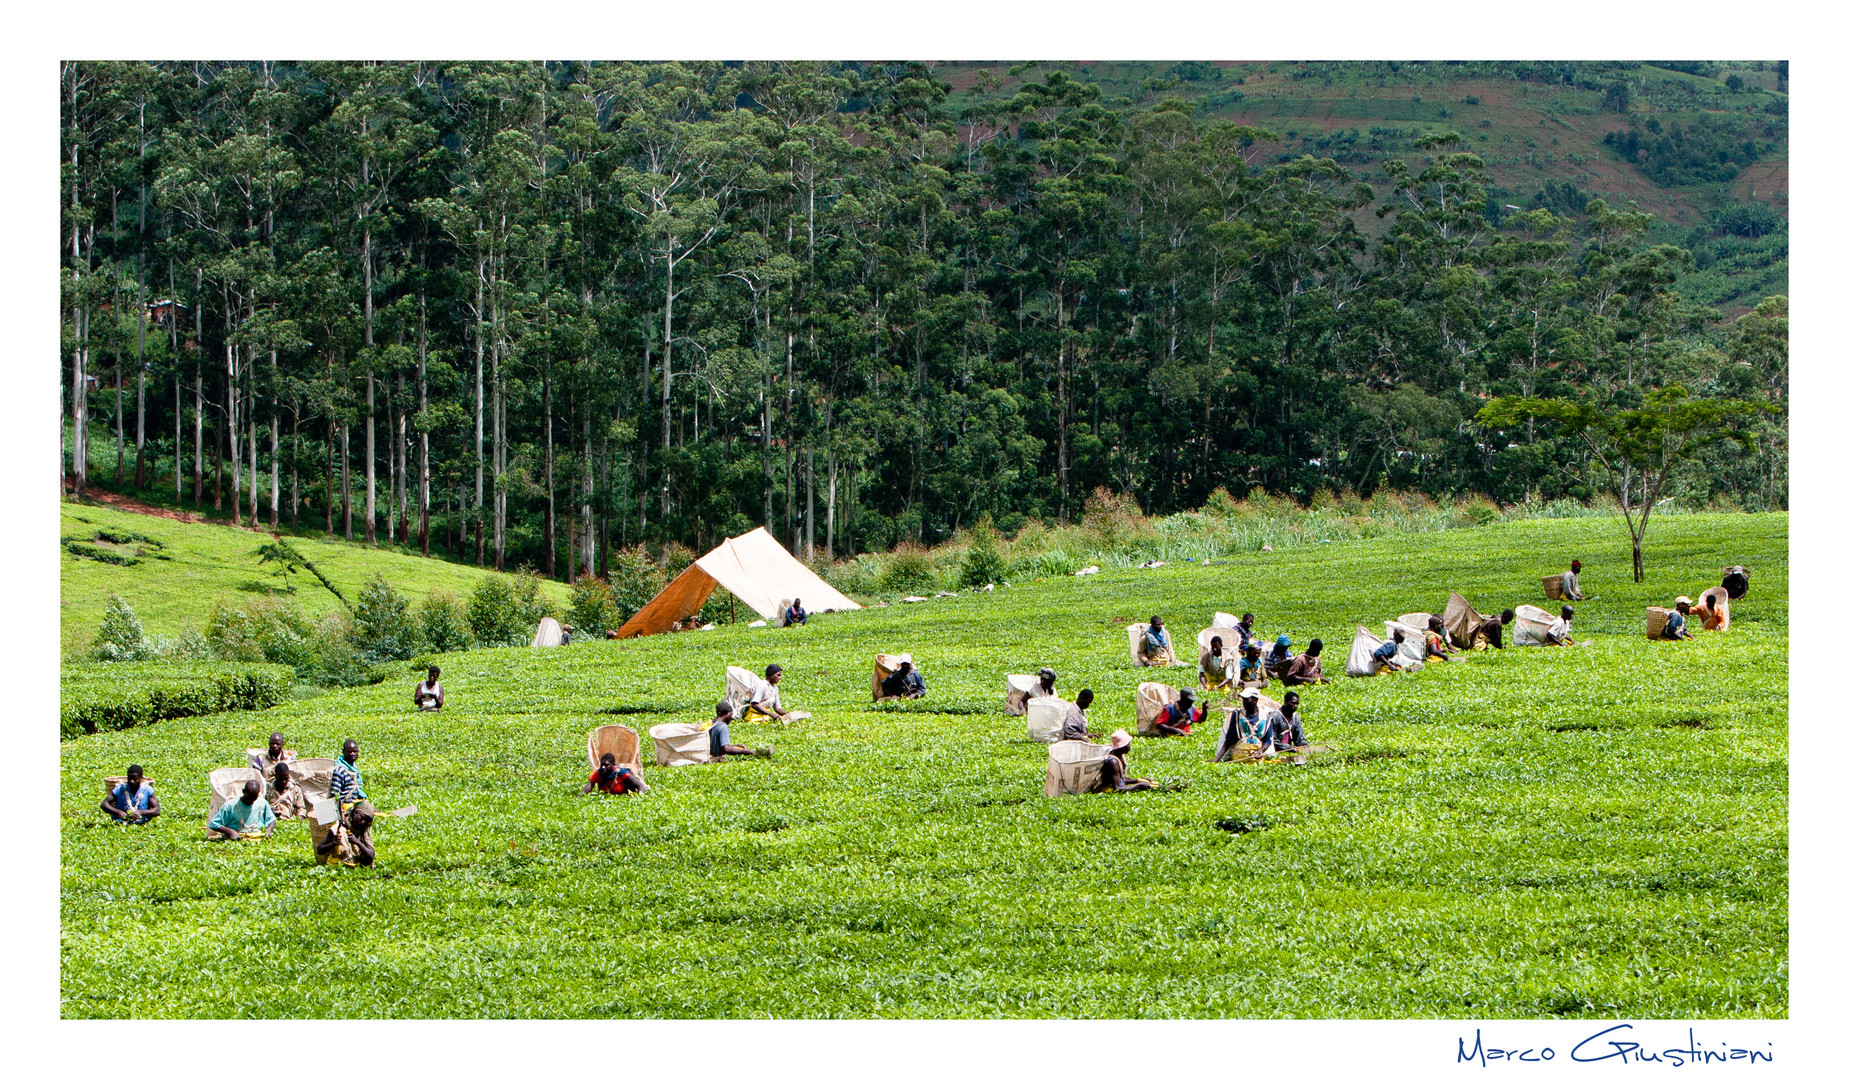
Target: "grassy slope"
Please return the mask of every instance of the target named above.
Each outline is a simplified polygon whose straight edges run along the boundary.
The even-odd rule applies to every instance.
[[[406,685],[334,693],[264,714],[194,717],[63,746],[63,1015],[80,1016],[1190,1015],[1195,1016],[1785,1016],[1787,1003],[1786,516],[1692,515],[1654,525],[1648,587],[1619,580],[1629,549],[1614,520],[1536,522],[1241,557],[1214,566],[1122,571],[816,620],[806,631],[723,630],[547,651],[470,652],[446,665],[452,708],[437,720],[406,712]],[[1576,554],[1589,564],[1575,650],[1512,649],[1403,679],[1343,680],[1305,695],[1311,737],[1340,746],[1327,768],[1211,765],[1208,738],[1137,741],[1133,772],[1191,779],[1185,792],[1044,799],[1045,754],[998,705],[1002,674],[1053,663],[1069,688],[1095,687],[1094,726],[1129,725],[1135,683],[1117,617],[1161,612],[1187,637],[1216,610],[1257,610],[1261,630],[1325,637],[1338,671],[1356,620],[1440,607],[1454,585],[1486,611],[1537,598],[1536,578]],[[308,753],[330,753],[344,735],[363,740],[369,790],[382,809],[416,801],[424,813],[380,826],[382,863],[369,872],[313,868],[299,824],[268,844],[224,848],[201,839],[205,773],[279,725]],[[640,800],[581,800],[583,732],[615,712],[635,727],[708,715],[726,664],[774,660],[787,666],[786,699],[817,717],[786,730],[739,726],[739,741],[776,743],[774,760],[647,772],[656,792]],[[1678,644],[1643,640],[1640,607],[1711,583],[1734,560],[1757,570],[1732,632]],[[163,784],[171,818],[142,831],[100,827],[97,780],[133,760]],[[870,654],[911,649],[933,687],[924,706],[876,713],[865,704]],[[1236,836],[1214,822],[1257,815],[1272,827]],[[136,955],[141,975],[130,988],[118,977],[120,956]]]
[[[286,583],[270,575],[274,567],[260,563],[255,552],[269,537],[264,533],[222,525],[191,523],[67,502],[61,505],[61,535],[90,537],[97,528],[127,529],[160,541],[172,561],[145,559],[137,566],[121,567],[64,553],[61,558],[61,644],[65,656],[81,653],[93,638],[109,594],[116,593],[130,601],[148,633],[172,637],[188,629],[202,629],[211,606],[221,596],[237,604],[255,595],[239,587],[249,585],[260,591]],[[371,574],[380,572],[415,603],[433,589],[445,589],[466,597],[484,572],[475,568],[337,541],[297,538],[291,541],[332,580],[351,601]],[[339,602],[306,572],[292,576],[297,604],[315,615],[337,607]],[[568,594],[563,585],[547,584],[546,591],[562,606]]]

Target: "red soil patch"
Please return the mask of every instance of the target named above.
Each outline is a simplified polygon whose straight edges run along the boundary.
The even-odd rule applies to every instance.
[[[226,522],[213,520],[202,515],[172,508],[154,506],[125,495],[93,488],[85,493],[85,500],[117,510],[188,523],[214,524],[268,534],[268,529],[248,526],[233,526]]]
[[[1751,200],[1769,202],[1782,212],[1789,215],[1789,160],[1758,162],[1741,171],[1732,185],[1731,195],[1734,200],[1743,202]]]

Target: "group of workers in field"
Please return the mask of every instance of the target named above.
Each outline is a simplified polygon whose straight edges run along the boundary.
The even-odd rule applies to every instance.
[[[1151,720],[1148,733],[1157,737],[1186,737],[1206,719],[1205,692],[1232,691],[1239,695],[1216,746],[1214,761],[1227,761],[1239,746],[1256,747],[1264,756],[1303,749],[1307,742],[1299,692],[1287,689],[1278,707],[1268,709],[1261,691],[1275,682],[1287,688],[1324,683],[1322,639],[1312,639],[1301,654],[1292,654],[1292,636],[1282,632],[1267,646],[1256,637],[1254,613],[1246,612],[1225,633],[1213,635],[1198,654],[1196,687],[1186,687]],[[272,836],[278,821],[311,817],[309,796],[290,766],[299,759],[278,731],[265,749],[248,751],[248,765],[263,778],[247,780],[237,798],[226,800],[206,822],[211,839],[240,840]],[[328,797],[338,806],[339,820],[316,839],[317,860],[369,866],[374,856],[369,830],[375,815],[363,787],[357,740],[346,739],[328,777]],[[706,730],[710,757],[716,763],[734,757],[771,758],[772,747],[752,748],[732,741],[732,722],[790,722],[778,691],[784,668],[773,663],[743,694],[741,703],[721,699]],[[1100,790],[1122,792],[1153,789],[1153,782],[1128,776],[1127,758],[1133,739],[1125,729],[1098,736],[1089,731],[1087,713],[1095,695],[1086,687],[1067,706],[1059,738],[1109,743]],[[1661,637],[1686,641],[1695,619],[1707,630],[1726,630],[1732,601],[1746,595],[1749,571],[1729,566],[1719,586],[1704,591],[1696,601],[1679,595]],[[104,798],[100,808],[117,824],[147,824],[163,814],[159,796],[139,763]],[[650,790],[638,771],[605,752],[579,794],[644,794]],[[882,697],[906,699],[925,695],[924,679],[908,656],[879,682]],[[1174,660],[1174,646],[1162,618],[1156,614],[1144,629],[1138,663]],[[441,711],[447,701],[439,667],[432,665],[413,689],[413,703],[419,711]],[[1504,647],[1504,636],[1516,621],[1515,611],[1507,609],[1482,621],[1468,647]],[[1424,630],[1426,657],[1448,662],[1457,651],[1440,618],[1432,616]],[[1570,647],[1574,608],[1565,604],[1540,643]],[[1577,558],[1559,578],[1562,600],[1584,601]],[[1057,672],[1043,666],[1023,697],[1056,697]],[[1399,670],[1389,662],[1406,640],[1403,629],[1373,652],[1383,672]],[[798,601],[786,611],[782,626],[803,625],[807,618]]]
[[[1686,595],[1677,597],[1674,608],[1667,619],[1661,636],[1667,640],[1686,640],[1690,638],[1690,622],[1698,620],[1705,631],[1726,631],[1731,624],[1731,602],[1744,596],[1748,588],[1750,572],[1745,567],[1728,567],[1720,585],[1703,591],[1698,600],[1693,601]]]
[[[280,821],[311,818],[310,795],[295,772],[299,759],[282,732],[272,732],[265,748],[248,750],[245,763],[261,777],[246,779],[236,797],[227,799],[206,821],[208,839],[229,841],[271,838]],[[370,865],[373,858],[371,827],[375,815],[365,791],[359,762],[360,748],[356,739],[345,740],[328,776],[327,797],[336,805],[338,817],[324,832],[316,829],[315,846],[317,861],[339,861],[348,865]],[[146,779],[144,767],[137,763],[128,768],[126,778],[112,788],[100,807],[115,823],[140,825],[159,817],[162,811],[154,785]]]

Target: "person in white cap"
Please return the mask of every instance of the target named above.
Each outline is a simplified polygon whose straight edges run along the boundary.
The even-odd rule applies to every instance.
[[[1241,692],[1241,705],[1239,711],[1234,712],[1223,732],[1214,760],[1218,762],[1227,760],[1236,745],[1242,743],[1257,744],[1271,751],[1273,720],[1274,715],[1260,715],[1260,694],[1256,687],[1248,687]]]
[[[1687,623],[1691,603],[1690,598],[1684,595],[1676,598],[1674,610],[1669,616],[1662,632],[1662,638],[1666,640],[1687,640],[1690,636]]]
[[[1100,778],[1100,790],[1106,792],[1127,792],[1153,789],[1156,785],[1148,779],[1134,779],[1127,776],[1127,756],[1132,738],[1126,730],[1118,729],[1111,734],[1109,751],[1101,763]]]

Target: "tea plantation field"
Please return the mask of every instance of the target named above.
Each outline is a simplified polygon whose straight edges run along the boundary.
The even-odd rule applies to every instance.
[[[827,616],[792,631],[734,628],[629,641],[454,654],[445,666],[450,709],[434,718],[409,711],[411,677],[257,712],[193,717],[62,744],[62,1016],[75,1017],[1189,1016],[1194,1017],[1778,1017],[1787,1016],[1787,517],[1684,515],[1653,523],[1646,586],[1631,585],[1623,523],[1608,519],[1524,522],[1034,583],[915,605]],[[1188,779],[1186,790],[1045,799],[1045,754],[999,706],[1003,674],[1054,665],[1066,694],[1093,687],[1093,727],[1130,726],[1134,686],[1145,677],[1192,682],[1192,668],[1142,674],[1128,664],[1123,624],[1161,612],[1185,641],[1217,611],[1256,611],[1260,632],[1324,637],[1336,673],[1358,621],[1441,607],[1454,586],[1485,612],[1540,599],[1538,578],[1577,556],[1587,564],[1576,648],[1486,652],[1409,677],[1338,681],[1304,695],[1311,738],[1338,747],[1309,766],[1210,764],[1212,730],[1189,739],[1137,740],[1132,774]],[[306,755],[332,755],[344,736],[361,740],[367,788],[381,810],[416,802],[417,817],[381,820],[374,869],[315,868],[303,824],[285,824],[271,841],[224,846],[204,840],[205,771],[237,760],[276,728]],[[650,796],[578,799],[589,727],[708,717],[727,663],[785,665],[784,701],[816,716],[784,729],[736,725],[737,741],[775,744],[774,759],[648,771]],[[1641,607],[1708,586],[1734,561],[1756,571],[1730,631],[1676,644],[1644,640]],[[145,829],[103,826],[99,780],[142,762],[168,811]],[[914,652],[932,689],[925,701],[875,709],[866,702],[873,652]]]

